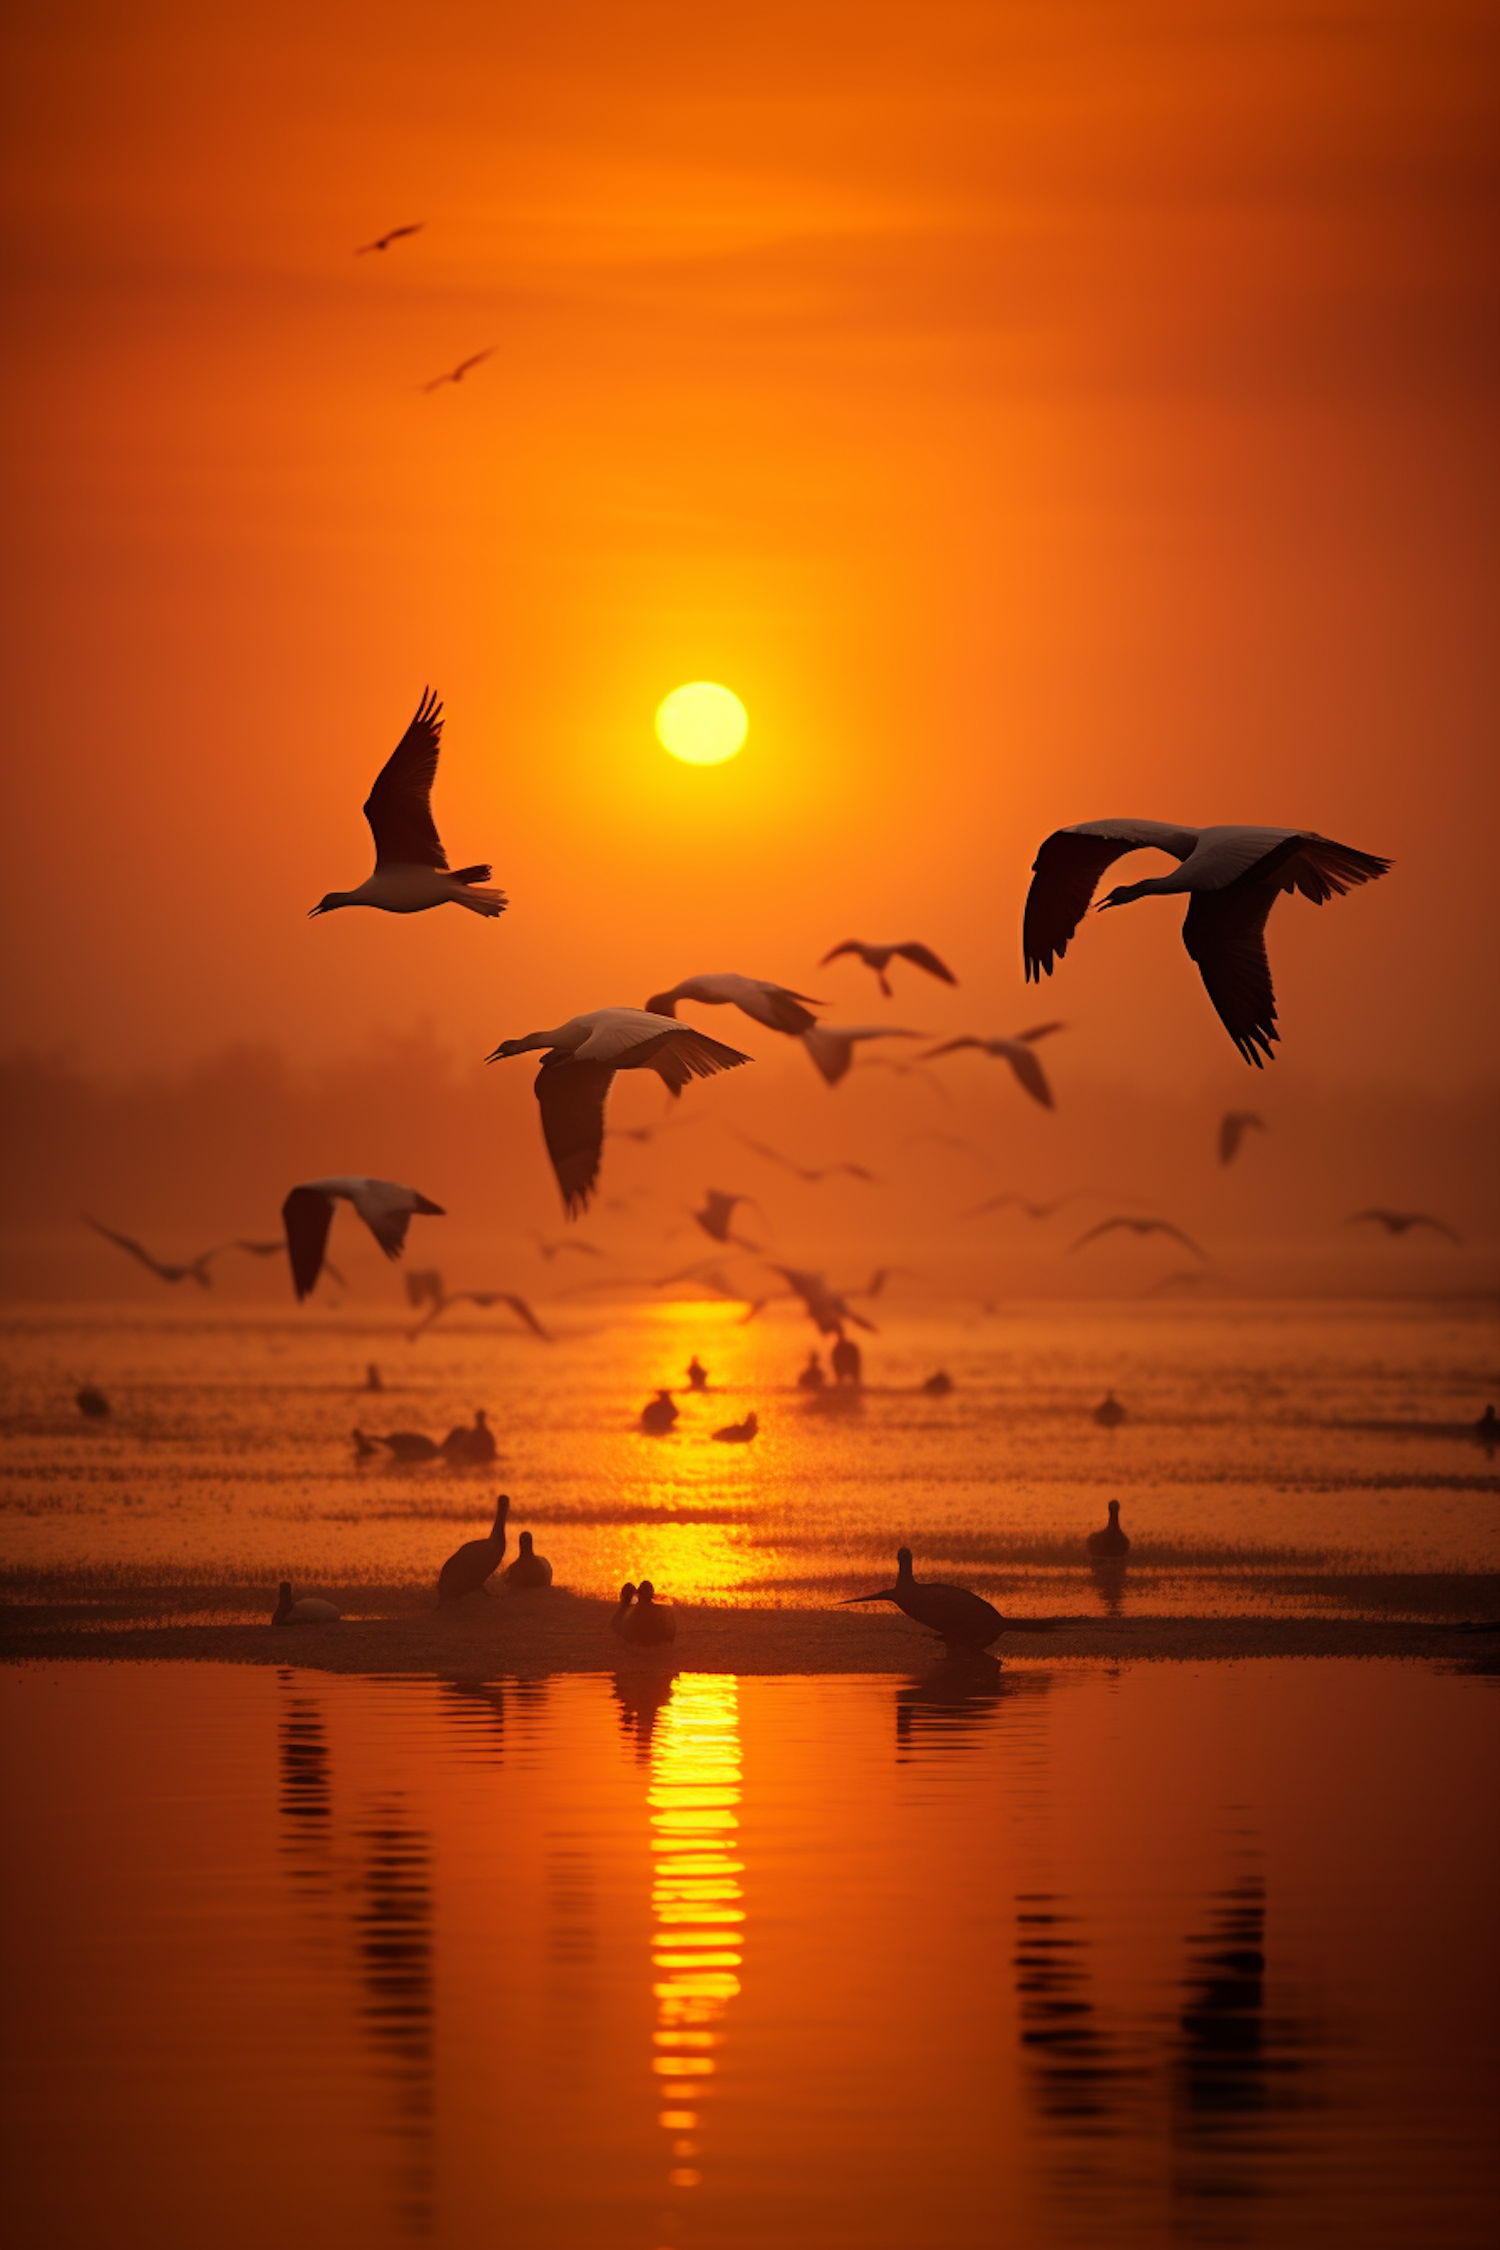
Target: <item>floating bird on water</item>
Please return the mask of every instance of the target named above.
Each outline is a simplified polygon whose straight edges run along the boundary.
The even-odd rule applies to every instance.
[[[1500,1441],[1500,1419],[1493,1404],[1489,1404],[1475,1422],[1473,1434],[1478,1441],[1488,1446],[1493,1446]]]
[[[367,1393],[379,1393],[383,1392],[384,1387],[379,1368],[376,1363],[372,1362],[367,1364],[366,1376],[363,1388]]]
[[[1337,843],[1315,832],[1240,826],[1183,827],[1147,820],[1120,818],[1082,823],[1053,833],[1039,848],[1025,910],[1023,944],[1026,978],[1039,980],[1065,954],[1104,871],[1121,855],[1139,848],[1162,849],[1182,863],[1172,874],[1114,888],[1100,903],[1100,911],[1153,895],[1189,895],[1182,939],[1225,1026],[1244,1059],[1260,1068],[1278,1038],[1274,992],[1263,938],[1268,915],[1280,893],[1297,891],[1317,904],[1386,873],[1391,862]]]
[[[1127,1411],[1110,1389],[1103,1402],[1093,1410],[1093,1418],[1100,1427],[1112,1428],[1120,1426],[1128,1418]]]
[[[903,1546],[897,1552],[898,1574],[895,1585],[869,1595],[849,1597],[841,1606],[873,1601],[891,1602],[919,1623],[937,1633],[951,1647],[983,1648],[989,1646],[1006,1628],[1006,1623],[990,1603],[967,1589],[941,1583],[918,1583],[913,1576],[911,1549]]]
[[[803,1043],[816,1068],[830,1086],[838,1084],[849,1073],[856,1044],[874,1039],[890,1037],[913,1038],[928,1035],[919,1031],[887,1026],[835,1026],[820,1024],[803,1034]]]
[[[1128,1553],[1131,1542],[1119,1523],[1121,1502],[1112,1499],[1108,1504],[1108,1523],[1089,1535],[1086,1542],[1087,1553],[1092,1557],[1118,1557]]]
[[[1255,1112],[1237,1110],[1226,1113],[1221,1120],[1219,1128],[1218,1151],[1220,1165],[1227,1166],[1234,1161],[1248,1130],[1266,1131],[1264,1120]]]
[[[546,1144],[569,1216],[586,1207],[595,1187],[602,1153],[605,1101],[618,1070],[648,1068],[657,1072],[675,1097],[694,1076],[707,1076],[745,1064],[752,1058],[669,1018],[626,1007],[608,1007],[584,1013],[556,1027],[503,1042],[485,1059],[491,1062],[546,1048],[535,1083]]]
[[[637,1591],[634,1583],[627,1582],[620,1588],[619,1605],[610,1620],[610,1629],[619,1635],[623,1635]]]
[[[380,237],[357,248],[353,254],[362,255],[385,251],[393,242],[413,235],[423,229],[425,222],[415,222],[390,229]]]
[[[673,1608],[655,1603],[653,1582],[645,1580],[639,1583],[634,1607],[625,1610],[618,1627],[622,1637],[633,1645],[642,1646],[664,1645],[675,1640],[676,1620]]]
[[[1103,1221],[1087,1231],[1068,1247],[1075,1252],[1087,1244],[1112,1231],[1125,1229],[1139,1236],[1162,1234],[1181,1243],[1195,1255],[1208,1263],[1208,1253],[1176,1226],[1162,1219],[1119,1215]]]
[[[954,986],[958,980],[931,948],[917,941],[883,945],[850,939],[833,948],[818,965],[825,966],[843,956],[853,954],[876,975],[881,993],[888,998],[893,995],[886,972],[892,958],[904,959],[934,977]]]
[[[525,1530],[519,1534],[519,1555],[504,1571],[504,1580],[509,1589],[522,1591],[545,1587],[552,1583],[553,1571],[550,1561],[534,1552],[532,1532]]]
[[[981,1038],[973,1036],[955,1038],[927,1051],[922,1060],[929,1060],[963,1049],[977,1049],[994,1058],[1007,1061],[1024,1090],[1041,1105],[1052,1109],[1055,1105],[1049,1083],[1032,1048],[1032,1043],[1066,1028],[1062,1023],[1054,1022],[1034,1027],[1010,1037]]]
[[[291,1581],[279,1582],[277,1605],[271,1617],[272,1626],[279,1627],[324,1624],[339,1621],[341,1613],[335,1605],[321,1598],[309,1597],[293,1600]]]
[[[691,1214],[697,1225],[714,1240],[722,1244],[735,1241],[740,1247],[758,1252],[759,1246],[732,1235],[730,1225],[734,1211],[742,1202],[758,1210],[753,1198],[708,1187],[705,1191],[704,1208]]]
[[[424,383],[421,387],[424,392],[431,393],[449,384],[458,385],[467,373],[493,355],[497,347],[488,347],[462,360],[452,369]]]
[[[668,1389],[658,1389],[655,1397],[642,1408],[639,1418],[639,1426],[643,1433],[659,1435],[670,1431],[679,1418],[679,1412]]]
[[[310,918],[344,907],[366,907],[407,915],[452,902],[490,919],[501,915],[507,902],[502,891],[486,888],[493,869],[486,863],[451,871],[430,810],[430,795],[438,761],[442,723],[441,705],[428,689],[403,737],[378,775],[363,808],[376,848],[376,870],[352,891],[329,891],[310,912]]]
[[[1446,1223],[1428,1214],[1395,1211],[1376,1207],[1351,1215],[1343,1221],[1344,1225],[1371,1222],[1381,1225],[1392,1238],[1400,1237],[1417,1228],[1428,1228],[1440,1233],[1456,1245],[1461,1245],[1463,1239]]]
[[[348,1200],[369,1228],[389,1260],[400,1258],[412,1215],[446,1215],[443,1209],[414,1189],[398,1183],[359,1176],[337,1176],[299,1184],[291,1190],[281,1206],[296,1297],[301,1302],[314,1288],[325,1263],[325,1251],[337,1199]]]
[[[486,1410],[476,1408],[472,1426],[459,1425],[450,1430],[438,1450],[451,1462],[463,1465],[486,1466],[494,1461],[498,1450],[494,1435],[488,1426]]]
[[[752,1442],[758,1432],[758,1415],[752,1410],[742,1421],[721,1427],[712,1433],[713,1439],[720,1442],[740,1444]]]
[[[820,1167],[810,1167],[799,1163],[733,1128],[736,1138],[758,1155],[788,1171],[808,1184],[817,1184],[835,1175],[843,1174],[869,1184],[879,1184],[876,1176],[863,1167],[851,1162],[839,1162]]]
[[[809,1352],[808,1361],[800,1371],[796,1379],[797,1387],[805,1391],[820,1392],[826,1387],[826,1377],[817,1350]]]
[[[127,1237],[85,1215],[84,1223],[145,1266],[164,1282],[174,1284],[190,1278],[206,1290],[212,1286],[212,1278],[207,1268],[224,1246],[216,1246],[185,1262],[171,1263],[160,1260],[134,1238]]]
[[[814,1027],[816,1020],[804,1003],[811,998],[773,982],[756,979],[732,972],[717,972],[688,977],[674,987],[650,998],[645,1004],[646,1012],[675,1018],[678,1002],[689,1001],[707,1005],[733,1005],[762,1026],[795,1037]]]
[[[386,1446],[395,1460],[410,1464],[425,1462],[442,1457],[443,1448],[423,1433],[399,1431],[378,1437],[376,1443]]]
[[[950,1395],[955,1387],[952,1379],[945,1370],[938,1370],[919,1387],[924,1396],[941,1397]]]
[[[78,1388],[75,1394],[75,1401],[80,1412],[86,1419],[101,1419],[107,1417],[111,1411],[109,1399],[98,1387],[86,1384]]]
[[[370,1459],[378,1456],[380,1448],[378,1442],[372,1439],[357,1426],[351,1431],[351,1438],[357,1459]]]
[[[705,1392],[709,1387],[708,1372],[694,1353],[686,1371],[686,1375],[689,1387],[692,1391],[699,1393]]]
[[[506,1542],[506,1520],[510,1505],[509,1497],[503,1494],[498,1497],[493,1527],[487,1537],[463,1543],[444,1563],[439,1574],[437,1592],[440,1605],[463,1597],[484,1587],[503,1559]]]

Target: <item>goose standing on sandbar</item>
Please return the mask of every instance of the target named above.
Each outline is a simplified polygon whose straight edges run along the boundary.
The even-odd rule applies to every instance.
[[[623,1614],[619,1627],[622,1637],[635,1646],[657,1646],[669,1644],[675,1640],[676,1625],[675,1612],[671,1606],[655,1603],[652,1581],[642,1580],[638,1587],[635,1606]]]
[[[336,1176],[298,1184],[289,1192],[281,1209],[295,1291],[299,1303],[312,1292],[324,1267],[326,1246],[337,1199],[348,1200],[375,1237],[389,1260],[400,1258],[412,1215],[446,1215],[444,1208],[404,1184],[358,1176]]]
[[[502,1042],[485,1060],[489,1062],[547,1049],[535,1082],[546,1145],[569,1218],[586,1208],[595,1189],[602,1155],[605,1102],[618,1070],[647,1068],[657,1072],[675,1099],[694,1076],[707,1076],[748,1063],[753,1058],[665,1016],[618,1005],[586,1012],[556,1027]]]
[[[444,1562],[439,1575],[437,1593],[440,1606],[482,1589],[503,1560],[506,1542],[506,1521],[510,1505],[509,1497],[503,1494],[498,1497],[493,1528],[486,1538],[465,1542]]]
[[[1190,899],[1181,934],[1216,1010],[1244,1060],[1260,1068],[1278,1039],[1274,993],[1264,940],[1268,914],[1281,892],[1298,892],[1318,904],[1387,873],[1391,863],[1310,831],[1222,825],[1199,829],[1134,818],[1109,818],[1058,830],[1042,842],[1025,908],[1023,943],[1026,979],[1040,981],[1066,953],[1106,868],[1125,853],[1142,848],[1162,849],[1180,862],[1175,872],[1113,889],[1099,904],[1100,912],[1148,896],[1186,894]]]
[[[329,891],[309,913],[310,918],[344,907],[366,907],[408,915],[452,902],[486,918],[497,918],[508,904],[502,891],[486,888],[493,870],[487,862],[451,871],[430,810],[430,795],[438,761],[443,709],[435,693],[426,688],[412,722],[376,779],[363,808],[376,847],[376,870],[354,891]]]
[[[531,1590],[551,1586],[553,1571],[550,1561],[534,1552],[533,1535],[528,1529],[519,1533],[519,1555],[504,1571],[505,1584],[509,1590]]]

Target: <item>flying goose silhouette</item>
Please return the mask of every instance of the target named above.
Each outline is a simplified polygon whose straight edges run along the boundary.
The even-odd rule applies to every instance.
[[[487,863],[451,871],[430,811],[430,795],[438,761],[442,721],[440,701],[428,688],[406,732],[377,777],[363,808],[376,848],[375,872],[353,891],[329,891],[309,913],[311,918],[344,907],[368,907],[399,914],[417,913],[445,903],[456,903],[484,917],[499,917],[507,904],[502,891],[479,887],[488,884],[492,869]]]

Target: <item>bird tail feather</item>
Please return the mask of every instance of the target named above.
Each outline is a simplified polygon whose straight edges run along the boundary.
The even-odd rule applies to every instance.
[[[497,918],[505,911],[508,902],[505,893],[496,889],[477,888],[471,885],[453,902],[488,918]],[[490,870],[486,869],[481,873],[488,874]]]

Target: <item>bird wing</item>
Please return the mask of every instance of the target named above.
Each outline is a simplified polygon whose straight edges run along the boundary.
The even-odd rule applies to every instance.
[[[1133,1221],[1134,1231],[1139,1233],[1158,1232],[1165,1234],[1178,1241],[1207,1263],[1208,1255],[1200,1245],[1174,1224],[1163,1220]]]
[[[861,941],[847,940],[837,945],[823,957],[817,965],[825,966],[840,957],[851,954],[863,956],[865,949]]]
[[[394,1260],[401,1255],[411,1218],[414,1214],[445,1215],[442,1209],[417,1192],[398,1183],[372,1180],[361,1181],[349,1198],[388,1258]]]
[[[1332,895],[1344,895],[1348,890],[1380,877],[1390,869],[1391,861],[1344,846],[1315,832],[1303,832],[1288,840],[1294,848],[1281,859],[1278,881],[1280,889],[1299,892],[1315,903],[1323,903]]]
[[[430,811],[430,794],[437,766],[442,725],[441,702],[428,688],[407,730],[376,779],[363,808],[375,842],[377,869],[398,865],[415,865],[445,871],[447,859]]]
[[[985,1047],[986,1042],[976,1036],[966,1035],[952,1039],[924,1052],[920,1059],[925,1061],[960,1049]]]
[[[849,1162],[841,1162],[828,1167],[829,1171],[833,1173],[841,1172],[868,1184],[880,1184],[877,1176],[862,1166]]]
[[[1027,898],[1022,928],[1026,981],[1039,980],[1064,954],[1090,904],[1102,873],[1119,857],[1139,848],[1159,848],[1184,861],[1197,843],[1197,832],[1177,829],[1168,824],[1128,819],[1111,819],[1058,830],[1044,841],[1033,864],[1033,878]]]
[[[1121,1228],[1134,1228],[1136,1222],[1124,1217],[1115,1217],[1100,1222],[1086,1232],[1070,1245],[1070,1251],[1077,1251],[1093,1240],[1111,1231]]]
[[[285,1248],[284,1239],[280,1238],[269,1241],[238,1238],[226,1247],[236,1248],[258,1257],[266,1257],[281,1253]]]
[[[334,1199],[319,1188],[302,1185],[293,1188],[283,1202],[282,1213],[296,1296],[299,1302],[306,1298],[315,1286],[323,1266],[326,1245],[334,1213]]]
[[[1055,1021],[1025,1029],[1014,1036],[1022,1043],[1033,1043],[1043,1038],[1054,1034],[1067,1028],[1065,1023]]]
[[[685,1026],[678,1025],[634,1046],[620,1059],[619,1068],[649,1067],[657,1071],[673,1095],[678,1095],[694,1076],[710,1076],[752,1061],[752,1057]]]
[[[816,1025],[816,1019],[804,1002],[811,998],[775,984],[735,976],[722,981],[737,988],[725,995],[751,1019],[787,1036],[799,1036]]]
[[[496,347],[489,347],[461,361],[451,372],[447,379],[457,383],[464,374],[493,355]]]
[[[1273,1044],[1278,1040],[1274,991],[1265,943],[1266,920],[1281,887],[1263,862],[1248,875],[1221,890],[1193,892],[1183,926],[1183,943],[1196,964],[1214,1007],[1244,1059],[1258,1067],[1273,1057]],[[1292,839],[1284,858],[1292,857],[1298,840]]]
[[[539,1070],[534,1088],[540,1107],[544,1138],[568,1215],[586,1209],[597,1180],[602,1151],[605,1100],[615,1075],[614,1064],[549,1055]]]
[[[1006,1042],[1000,1050],[1023,1087],[1038,1103],[1050,1109],[1055,1106],[1050,1086],[1038,1059],[1029,1046],[1019,1042]]]
[[[166,1269],[142,1244],[111,1229],[85,1215],[85,1222],[95,1231],[137,1259],[160,1278],[169,1278]]]
[[[958,980],[931,948],[917,941],[907,941],[891,948],[893,954],[907,960],[935,977],[954,985]]]
[[[802,1035],[804,1045],[816,1068],[830,1086],[835,1085],[848,1073],[852,1059],[852,1042],[847,1036],[817,1026]]]
[[[810,1179],[812,1175],[807,1168],[797,1164],[780,1153],[750,1137],[737,1129],[733,1129],[736,1137],[757,1154],[804,1179]]]
[[[1235,1113],[1225,1114],[1221,1121],[1219,1133],[1219,1158],[1221,1165],[1228,1166],[1237,1153],[1243,1137],[1244,1125],[1242,1117]]]
[[[540,1340],[551,1341],[550,1335],[524,1299],[515,1293],[503,1292],[465,1292],[469,1299],[482,1309],[488,1309],[497,1303],[507,1305]]]

